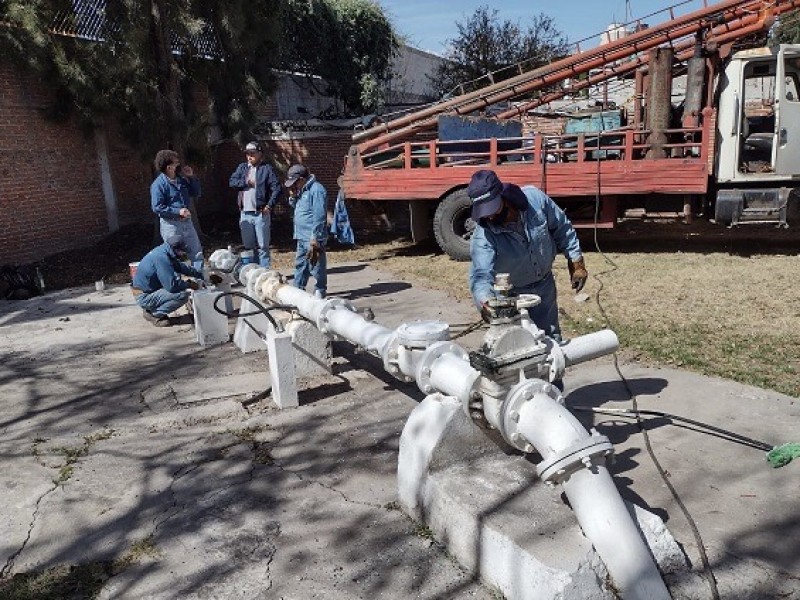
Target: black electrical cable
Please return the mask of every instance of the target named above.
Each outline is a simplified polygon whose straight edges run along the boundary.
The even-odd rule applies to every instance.
[[[693,534],[703,567],[703,575],[709,584],[712,600],[720,600],[716,579],[705,549],[705,545],[696,522],[680,497],[677,491],[670,481],[666,471],[659,462],[652,447],[648,432],[641,417],[644,413],[639,410],[637,398],[620,368],[616,351],[613,355],[614,367],[631,400],[632,413],[643,438],[646,450],[657,471],[683,514]],[[600,130],[597,141],[597,158],[596,181],[597,185],[595,203],[594,226],[593,237],[597,251],[612,268],[594,275],[600,286],[595,295],[595,301],[606,324],[613,329],[611,322],[600,300],[600,296],[604,286],[600,276],[613,272],[618,269],[618,265],[603,253],[598,242],[598,225],[601,193],[600,140],[604,128],[603,115],[601,110]],[[632,156],[626,157],[631,160]]]
[[[249,295],[241,292],[233,291],[220,293],[215,299],[213,305],[214,310],[220,314],[230,317],[238,316],[240,317],[253,316],[259,314],[263,314],[279,334],[284,331],[283,325],[272,316],[268,311],[275,310],[293,310],[297,307],[286,305],[277,305],[265,306],[260,302]],[[233,313],[222,310],[219,306],[220,300],[226,296],[239,297],[247,300],[257,307],[256,310],[244,313]]]
[[[613,416],[620,416],[634,418],[639,415],[658,417],[664,418],[681,423],[686,423],[706,432],[711,432],[716,436],[729,441],[767,452],[771,451],[775,447],[765,442],[758,440],[696,420],[666,412],[640,409],[636,411],[629,409],[611,409],[599,407],[583,406],[570,406],[572,410],[581,411]]]

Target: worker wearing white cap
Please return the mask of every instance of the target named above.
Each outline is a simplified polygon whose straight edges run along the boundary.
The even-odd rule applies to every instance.
[[[257,250],[260,267],[270,268],[271,264],[270,248],[271,228],[271,214],[278,200],[281,190],[278,178],[272,166],[265,161],[262,146],[257,142],[249,142],[245,148],[246,161],[240,164],[231,176],[229,182],[230,187],[238,191],[237,201],[240,212],[240,228],[242,243],[248,250]]]

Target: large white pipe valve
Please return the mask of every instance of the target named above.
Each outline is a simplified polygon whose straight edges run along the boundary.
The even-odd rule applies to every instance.
[[[209,266],[213,269],[226,272],[232,272],[239,261],[239,255],[228,249],[218,249],[211,254],[208,260]]]

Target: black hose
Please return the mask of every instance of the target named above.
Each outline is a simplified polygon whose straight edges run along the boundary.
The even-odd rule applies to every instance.
[[[758,440],[699,421],[678,415],[659,411],[639,409],[638,410],[626,409],[611,409],[599,407],[581,406],[573,406],[572,409],[578,411],[589,411],[599,414],[615,416],[628,416],[635,419],[638,415],[660,417],[679,422],[685,423],[693,426],[701,430],[706,430],[723,439],[767,452],[771,451],[775,447],[765,442]]]
[[[259,314],[263,314],[269,321],[278,333],[282,333],[284,329],[283,325],[268,313],[272,310],[293,310],[297,307],[286,305],[277,305],[266,306],[257,300],[245,293],[233,291],[221,292],[214,300],[213,307],[215,311],[227,317],[240,317],[253,316]],[[236,313],[225,311],[219,307],[220,300],[226,296],[239,297],[247,300],[257,307],[256,310],[244,313]]]

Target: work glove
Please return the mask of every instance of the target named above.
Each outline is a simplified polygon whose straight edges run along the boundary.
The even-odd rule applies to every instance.
[[[316,266],[317,262],[324,251],[322,247],[317,243],[312,243],[306,255],[312,266]]]
[[[223,280],[223,278],[219,275],[215,273],[213,273],[209,275],[209,280],[211,284],[216,285],[220,284]]]
[[[572,289],[577,293],[583,289],[588,278],[588,273],[586,269],[584,259],[582,258],[574,261],[568,259],[568,267]]]
[[[480,312],[482,320],[487,323],[491,322],[492,315],[491,311],[489,307],[488,302],[482,302]]]

